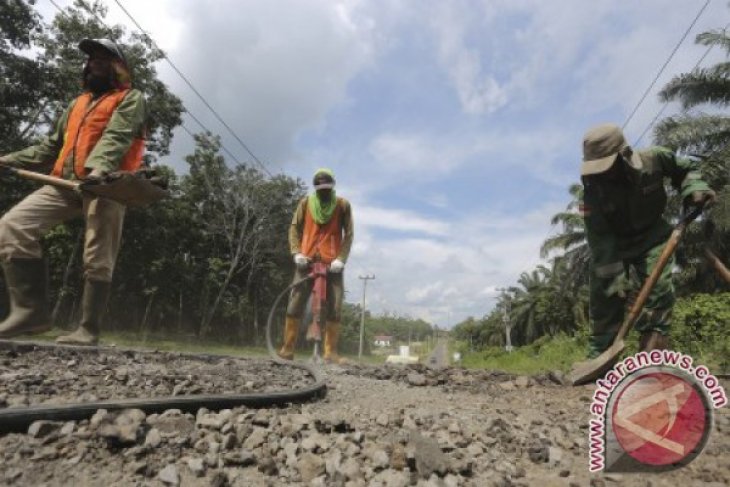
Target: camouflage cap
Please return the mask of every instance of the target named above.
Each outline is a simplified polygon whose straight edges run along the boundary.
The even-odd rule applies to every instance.
[[[583,161],[581,167],[581,175],[588,175],[602,173],[609,169],[613,164],[618,154],[623,153],[627,156],[627,161],[632,167],[641,168],[641,161],[638,155],[632,151],[625,138],[621,128],[614,124],[602,124],[592,128],[586,132],[583,141]]]

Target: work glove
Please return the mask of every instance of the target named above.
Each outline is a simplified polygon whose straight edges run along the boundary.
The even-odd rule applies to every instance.
[[[296,266],[300,269],[305,269],[307,268],[309,264],[309,260],[305,255],[301,253],[298,253],[294,255],[294,262]]]
[[[338,258],[331,262],[329,270],[333,273],[341,273],[343,270],[345,266],[344,262],[343,262]]]
[[[698,207],[709,207],[713,205],[716,201],[716,193],[712,190],[704,190],[702,191],[695,191],[686,197],[684,202],[685,208]]]

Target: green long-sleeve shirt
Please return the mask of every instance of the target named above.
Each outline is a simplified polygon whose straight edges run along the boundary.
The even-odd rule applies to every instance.
[[[642,162],[641,169],[627,168],[621,176],[611,179],[602,174],[583,177],[584,190],[583,205],[587,240],[597,274],[608,276],[621,272],[621,260],[632,258],[664,241],[671,232],[671,226],[662,216],[665,210],[667,199],[664,183],[665,178],[669,178],[674,188],[685,198],[694,192],[708,190],[708,185],[702,180],[695,163],[689,159],[677,158],[672,151],[659,146],[638,152]]]
[[[124,156],[132,144],[135,138],[144,137],[144,133],[147,116],[147,105],[143,95],[139,90],[131,89],[115,110],[102,136],[89,155],[84,165],[89,170],[100,169],[107,172],[116,171]],[[7,155],[6,159],[12,164],[22,167],[55,162],[62,148],[69,115],[74,104],[75,99],[59,118],[50,133],[37,144],[22,150]],[[75,179],[73,168],[73,152],[64,163],[62,175],[65,179]]]
[[[337,197],[339,206],[341,204],[341,221],[343,236],[340,250],[337,258],[344,263],[346,263],[350,253],[354,237],[354,225],[352,215],[351,205],[345,198]],[[292,255],[301,252],[301,246],[306,214],[308,210],[308,197],[304,197],[299,203],[293,216],[289,231],[289,236],[290,250]]]

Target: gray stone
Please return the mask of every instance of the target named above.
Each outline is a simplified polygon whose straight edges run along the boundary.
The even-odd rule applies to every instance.
[[[173,464],[169,464],[161,470],[158,474],[158,479],[166,485],[177,486],[180,484],[180,478],[179,473],[177,467]]]
[[[424,386],[427,384],[427,380],[425,376],[421,374],[417,373],[410,373],[407,377],[407,383],[413,386]]]
[[[418,473],[424,479],[428,478],[434,473],[438,473],[445,476],[449,468],[449,460],[444,454],[435,440],[423,436],[419,433],[414,431],[410,433],[408,446],[412,451]]]
[[[148,432],[145,439],[145,445],[146,445],[152,448],[158,448],[162,440],[161,436],[159,432],[156,428],[151,428]]]
[[[404,472],[388,469],[382,471],[375,475],[370,484],[381,485],[385,487],[407,487],[410,483],[409,475]]]
[[[305,452],[297,462],[297,468],[301,477],[303,482],[309,482],[325,473],[325,463],[320,456]]]
[[[250,466],[256,464],[256,458],[254,454],[250,451],[245,449],[238,450],[240,451],[226,453],[223,457],[224,463],[227,465],[234,465],[240,467],[245,467]]]
[[[255,428],[253,432],[248,436],[243,443],[246,448],[252,450],[260,446],[265,442],[268,435],[268,431],[262,428]]]
[[[205,465],[202,458],[196,457],[187,459],[187,465],[191,472],[197,477],[202,477],[205,473]]]
[[[28,435],[32,437],[37,439],[44,438],[52,434],[57,432],[61,429],[62,423],[53,421],[39,420],[32,423],[28,429]]]
[[[64,424],[62,428],[60,429],[59,434],[63,436],[68,436],[74,433],[74,432],[76,428],[76,422],[74,421],[69,421]]]
[[[348,480],[355,480],[361,478],[361,471],[360,466],[358,461],[353,458],[349,458],[341,465],[340,470],[341,474]]]

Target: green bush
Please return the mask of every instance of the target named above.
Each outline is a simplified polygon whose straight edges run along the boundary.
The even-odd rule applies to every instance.
[[[730,322],[730,293],[698,294],[679,299],[675,305],[671,336],[671,345],[673,349],[687,353],[706,364],[718,367],[724,371],[730,369],[730,339],[728,335]]]

